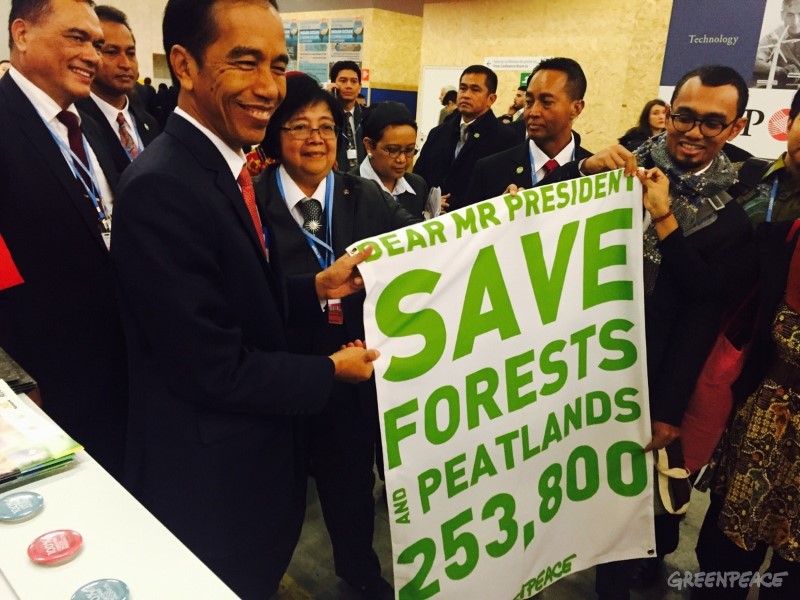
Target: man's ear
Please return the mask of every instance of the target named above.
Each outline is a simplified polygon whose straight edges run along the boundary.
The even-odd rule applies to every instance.
[[[179,82],[180,89],[189,91],[193,89],[194,77],[198,70],[196,61],[186,48],[176,44],[170,50],[169,59],[172,70]]]
[[[576,119],[582,112],[584,108],[585,104],[584,99],[574,100],[571,107],[571,120]]]
[[[27,22],[19,17],[12,22],[9,29],[12,41],[13,41],[13,48],[23,52],[27,49],[29,42],[28,38],[29,38],[30,29]]]
[[[489,102],[489,106],[492,106],[496,100],[497,99],[497,95],[495,94],[489,94],[488,98]]]
[[[741,117],[735,121],[727,138],[728,141],[733,140],[743,129],[747,123],[747,118]]]

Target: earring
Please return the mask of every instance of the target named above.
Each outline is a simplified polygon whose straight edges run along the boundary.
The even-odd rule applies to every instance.
[[[373,156],[371,152],[368,152],[367,155],[367,156],[370,160]]]

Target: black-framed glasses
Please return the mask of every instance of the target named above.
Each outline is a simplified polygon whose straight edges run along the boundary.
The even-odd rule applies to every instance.
[[[305,140],[311,137],[316,131],[322,139],[334,139],[338,136],[339,128],[333,124],[321,124],[318,128],[313,128],[306,124],[298,124],[290,127],[281,127],[282,130],[288,132],[290,136],[297,140]]]
[[[380,149],[388,155],[391,159],[396,159],[402,154],[409,159],[415,156],[418,152],[418,148],[414,147],[404,148],[395,147],[393,146],[389,147],[385,147],[377,145],[375,146]]]
[[[669,116],[675,129],[680,132],[689,132],[698,124],[701,135],[709,138],[718,136],[735,122],[735,119],[728,123],[714,118],[702,119],[698,119],[689,114],[681,113],[670,113]]]

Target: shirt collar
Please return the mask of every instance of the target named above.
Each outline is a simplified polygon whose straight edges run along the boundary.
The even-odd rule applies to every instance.
[[[12,66],[7,73],[18,86],[32,104],[43,120],[47,123],[51,123],[56,120],[56,117],[63,109],[45,92],[38,87]],[[76,115],[80,122],[80,116],[73,103],[66,110]]]
[[[377,182],[384,191],[394,196],[398,196],[407,192],[416,195],[416,193],[407,181],[403,175],[396,181],[394,190],[390,192],[385,186],[375,171],[368,158],[365,158],[360,165],[359,170],[361,177],[372,180]]]
[[[230,147],[218,136],[202,124],[180,107],[176,107],[174,112],[186,120],[193,125],[210,140],[220,153],[233,174],[233,178],[237,180],[246,161],[244,153],[241,149],[237,152]]]
[[[284,194],[284,198],[290,211],[303,200],[308,197],[298,186],[288,173],[282,164],[278,170]],[[327,189],[327,176],[318,186],[314,193],[310,197],[319,201],[324,212],[325,204],[325,197]]]
[[[560,166],[572,161],[576,146],[574,134],[572,134],[569,142],[554,158]],[[551,159],[538,147],[534,140],[530,139],[529,144],[533,157],[537,172],[543,168],[545,163]]]
[[[127,96],[125,98],[125,105],[121,110],[115,107],[97,95],[93,92],[90,92],[90,96],[94,101],[106,118],[110,121],[116,122],[117,115],[121,112],[125,115],[126,119],[128,119],[129,103]]]

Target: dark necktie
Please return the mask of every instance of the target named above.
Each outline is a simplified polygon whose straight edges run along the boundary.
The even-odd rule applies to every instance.
[[[542,166],[545,172],[545,176],[549,175],[551,172],[560,166],[558,162],[554,159],[550,159]]]
[[[122,146],[123,146],[132,160],[138,155],[138,148],[131,134],[128,129],[127,123],[122,112],[119,112],[116,119],[119,126],[119,135]]]
[[[351,120],[352,113],[348,111],[349,112],[345,112],[345,117],[347,130],[348,146],[348,150],[356,150],[356,141],[355,136],[352,125]],[[358,164],[357,154],[355,158],[349,158],[349,166],[351,170],[355,168]]]
[[[244,201],[251,218],[258,238],[265,252],[266,250],[263,234],[262,225],[256,204],[255,193],[251,178],[245,164],[242,169],[237,179],[238,184],[240,185]]]
[[[67,127],[69,145],[71,150],[82,164],[84,168],[75,165],[76,170],[87,185],[91,185],[90,177],[87,174],[89,163],[83,143],[83,136],[80,127],[78,116],[73,113],[66,111],[61,111],[56,116],[59,121]]]
[[[300,204],[300,209],[304,219],[303,226],[304,229],[314,235],[318,234],[322,227],[322,207],[320,202],[315,199],[311,198],[302,200]]]
[[[469,125],[466,123],[461,123],[460,127],[459,136],[459,140],[456,147],[454,156],[457,157],[460,152],[465,144],[468,137],[468,129]]]

